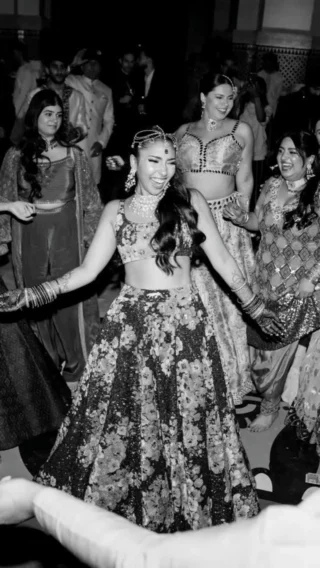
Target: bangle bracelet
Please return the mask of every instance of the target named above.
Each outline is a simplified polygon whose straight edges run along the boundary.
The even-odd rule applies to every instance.
[[[246,212],[245,217],[242,223],[244,225],[248,223],[250,216],[249,212]]]
[[[237,288],[233,288],[231,287],[232,292],[236,293],[237,292],[244,288],[247,284],[247,281],[245,281]]]

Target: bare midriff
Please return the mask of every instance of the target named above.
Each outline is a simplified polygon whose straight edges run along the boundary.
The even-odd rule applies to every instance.
[[[190,275],[190,258],[186,256],[178,256],[177,260],[180,266],[175,267],[172,275],[168,275],[156,265],[155,259],[154,257],[136,261],[125,264],[125,283],[136,288],[152,290],[169,289],[178,288],[188,286],[191,284]]]
[[[218,173],[202,173],[184,172],[183,177],[184,185],[189,188],[197,189],[208,201],[222,198],[231,195],[235,190],[235,177]]]

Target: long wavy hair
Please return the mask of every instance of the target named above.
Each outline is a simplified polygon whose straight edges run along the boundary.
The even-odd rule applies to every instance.
[[[24,171],[23,175],[26,182],[30,184],[31,188],[28,201],[32,202],[42,196],[41,187],[39,180],[39,169],[38,165],[39,159],[43,160],[45,157],[48,161],[48,167],[50,167],[50,159],[42,154],[46,149],[46,143],[40,134],[38,128],[38,120],[40,115],[45,108],[51,106],[59,106],[63,112],[62,102],[59,96],[52,90],[48,89],[43,89],[33,96],[26,114],[24,123],[25,129],[20,145],[19,143],[20,153],[20,161]],[[62,121],[59,130],[55,133],[55,138],[57,142],[64,146],[68,146],[63,130]]]
[[[159,226],[151,241],[151,245],[156,253],[156,264],[166,275],[172,275],[175,268],[179,265],[177,261],[177,253],[174,252],[177,244],[177,234],[181,233],[183,222],[187,223],[193,243],[193,248],[194,256],[201,253],[200,245],[206,238],[204,234],[197,227],[198,219],[198,215],[191,202],[191,192],[182,184],[180,172],[177,170],[172,178],[163,198],[158,203],[155,213]],[[139,146],[135,144],[131,152],[139,162]],[[162,140],[172,145],[172,140],[166,137]],[[146,147],[147,143],[141,146]]]
[[[317,216],[315,209],[315,197],[319,184],[319,178],[320,168],[318,152],[318,144],[315,135],[307,131],[300,130],[285,133],[277,142],[270,161],[277,164],[277,155],[282,142],[286,137],[292,140],[296,150],[305,164],[307,159],[313,156],[315,157],[312,166],[314,176],[308,179],[306,185],[299,195],[299,201],[296,209],[285,213],[284,218],[284,223],[283,228],[287,229],[296,225],[299,231],[309,226]],[[280,173],[275,172],[276,177],[280,175]]]

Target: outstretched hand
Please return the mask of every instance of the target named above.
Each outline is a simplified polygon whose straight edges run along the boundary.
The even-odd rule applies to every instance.
[[[24,479],[11,479],[9,476],[0,480],[0,524],[5,525],[17,524],[27,520],[34,516],[33,507],[33,502],[37,494],[43,489],[41,485]]]
[[[255,320],[264,333],[267,335],[282,337],[284,336],[284,330],[283,326],[278,317],[272,310],[265,308],[261,315]]]
[[[0,312],[11,312],[16,311],[26,306],[26,300],[25,295],[23,290],[19,289],[10,290],[0,295]]]

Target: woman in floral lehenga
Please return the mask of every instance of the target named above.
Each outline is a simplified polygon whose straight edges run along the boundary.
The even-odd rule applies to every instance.
[[[62,426],[51,456],[37,476],[39,483],[58,487],[82,499],[113,511],[142,526],[160,532],[194,529],[257,515],[258,505],[254,483],[239,435],[232,398],[225,382],[212,327],[199,295],[190,282],[190,258],[200,243],[219,273],[232,286],[249,314],[271,333],[279,331],[276,319],[252,293],[233,259],[223,245],[205,200],[196,192],[191,193],[171,180],[175,172],[175,140],[158,129],[135,135],[128,186],[135,185],[135,175],[138,181],[134,195],[123,201],[112,201],[106,206],[92,244],[82,265],[63,277],[32,289],[17,290],[0,297],[1,310],[16,309],[26,304],[32,307],[54,299],[58,293],[70,292],[93,281],[109,260],[117,247],[125,265],[126,283],[106,315],[100,336],[92,350],[70,412]]]

